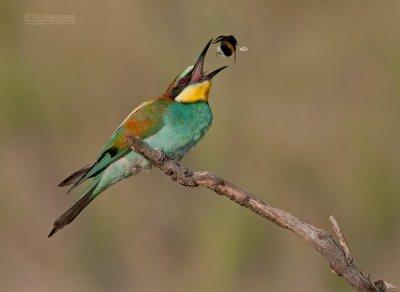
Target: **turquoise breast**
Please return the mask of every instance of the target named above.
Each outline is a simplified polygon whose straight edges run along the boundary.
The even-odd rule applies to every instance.
[[[162,151],[167,155],[174,159],[180,160],[190,149],[196,145],[198,141],[202,138],[209,128],[212,122],[212,113],[209,104],[205,102],[187,103],[177,103],[170,104],[163,117],[164,126],[154,135],[144,140],[152,147]]]
[[[179,160],[202,138],[209,128],[212,122],[212,114],[208,103],[201,102],[187,104],[181,103],[175,103],[171,104],[164,114],[163,121],[164,125],[156,134],[144,140],[153,148],[160,150],[175,160]],[[102,172],[100,180],[93,194],[97,194],[101,192],[105,189],[119,181],[130,176],[138,173],[145,169],[150,167],[150,163],[141,155],[133,151],[113,163]]]

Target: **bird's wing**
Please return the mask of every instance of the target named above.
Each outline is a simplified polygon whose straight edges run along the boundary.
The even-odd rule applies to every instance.
[[[163,115],[168,105],[173,101],[161,98],[148,101],[143,103],[133,110],[117,129],[113,134],[107,144],[103,148],[98,157],[91,167],[82,175],[80,179],[76,181],[70,190],[77,186],[85,180],[98,174],[111,164],[131,151],[131,149],[126,138],[131,135],[144,139],[153,135],[161,129],[163,125]],[[68,177],[65,181],[72,178]]]

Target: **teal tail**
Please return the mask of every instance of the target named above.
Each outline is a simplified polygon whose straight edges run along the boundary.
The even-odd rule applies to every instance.
[[[54,226],[48,236],[49,237],[53,236],[56,232],[72,222],[83,210],[96,196],[97,195],[93,195],[93,193],[97,186],[99,182],[99,179],[95,179],[95,180],[85,192],[78,201],[77,201],[63,214],[54,222]]]

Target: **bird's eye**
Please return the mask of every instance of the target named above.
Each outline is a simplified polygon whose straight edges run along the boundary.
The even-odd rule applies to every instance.
[[[186,83],[188,79],[186,78],[184,78],[180,80],[179,83],[180,85],[184,85]]]

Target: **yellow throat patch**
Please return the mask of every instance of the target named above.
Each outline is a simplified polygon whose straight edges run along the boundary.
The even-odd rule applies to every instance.
[[[191,103],[196,102],[203,101],[207,102],[208,100],[209,93],[211,86],[211,82],[208,80],[201,83],[194,84],[189,86],[182,91],[175,99],[175,101],[183,103]]]

